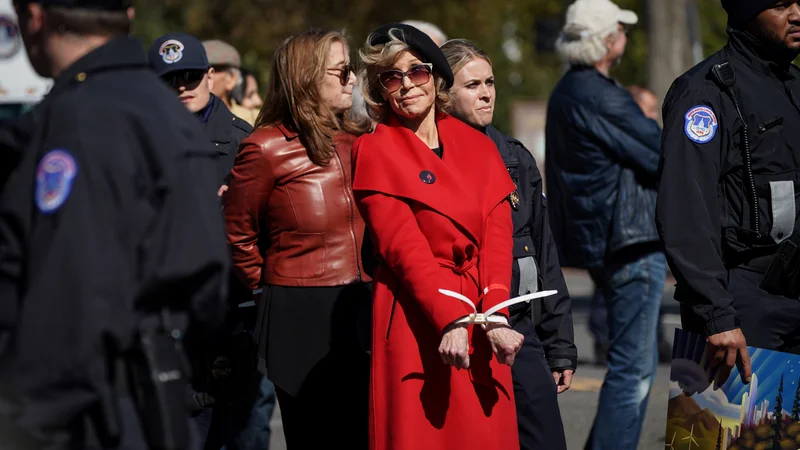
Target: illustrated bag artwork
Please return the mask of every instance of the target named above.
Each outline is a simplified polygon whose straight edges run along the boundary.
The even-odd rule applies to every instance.
[[[728,379],[715,390],[708,368],[708,359],[706,337],[676,329],[670,378],[665,448],[677,450],[732,450],[769,449],[792,450],[800,448],[800,356],[752,347],[748,347],[752,365],[752,378],[750,384],[743,384],[738,369],[734,367]]]

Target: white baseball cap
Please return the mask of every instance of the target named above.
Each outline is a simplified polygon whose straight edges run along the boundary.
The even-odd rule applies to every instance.
[[[639,22],[637,14],[629,10],[623,10],[609,0],[577,0],[568,7],[566,14],[566,21],[563,31],[568,34],[578,36],[582,39],[601,32],[611,29],[619,23],[627,25],[633,25]]]

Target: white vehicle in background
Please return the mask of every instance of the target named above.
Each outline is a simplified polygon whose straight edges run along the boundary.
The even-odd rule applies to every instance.
[[[52,85],[52,80],[40,77],[33,69],[26,54],[19,30],[16,15],[11,0],[0,0],[0,126],[6,121],[19,115],[40,101],[49,90]]]

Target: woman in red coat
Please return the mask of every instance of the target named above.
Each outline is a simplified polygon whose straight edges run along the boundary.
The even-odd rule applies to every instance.
[[[512,450],[519,448],[510,366],[524,338],[504,324],[507,308],[501,308],[486,327],[470,323],[473,306],[446,291],[464,296],[482,313],[509,299],[512,255],[512,219],[508,197],[515,189],[491,139],[440,111],[453,77],[444,55],[427,35],[408,25],[386,24],[371,34],[361,55],[366,71],[361,87],[373,118],[380,122],[373,133],[360,137],[354,144],[353,191],[380,261],[374,277],[370,420],[370,449],[377,450],[459,449]]]

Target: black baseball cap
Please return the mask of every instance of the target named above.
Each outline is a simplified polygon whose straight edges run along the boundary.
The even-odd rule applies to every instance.
[[[44,5],[51,5],[69,8],[96,9],[114,11],[123,11],[133,6],[133,0],[19,0],[19,4],[36,3]]]
[[[206,70],[210,67],[205,49],[201,41],[192,35],[185,33],[169,33],[155,40],[151,45],[148,51],[148,60],[151,67],[159,77],[171,72],[193,70]]]

